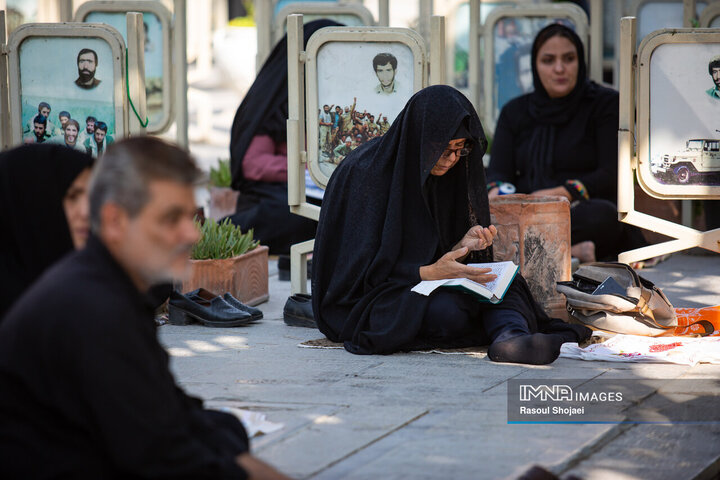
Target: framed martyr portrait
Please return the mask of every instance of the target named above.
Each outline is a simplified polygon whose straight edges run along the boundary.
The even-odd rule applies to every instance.
[[[637,19],[637,37],[638,41],[655,31],[664,28],[683,28],[684,4],[683,0],[632,0],[625,3],[624,7],[628,16],[635,16]],[[709,2],[705,0],[696,0],[696,14],[699,18],[701,12],[706,8]]]
[[[79,22],[108,24],[120,32],[127,44],[126,12],[142,12],[145,31],[145,40],[144,53],[146,98],[149,123],[147,129],[150,134],[162,133],[168,129],[173,120],[172,98],[173,78],[171,66],[171,15],[168,9],[159,2],[151,1],[90,1],[79,6],[74,19]]]
[[[716,2],[713,2],[703,10],[699,17],[699,26],[702,28],[716,28],[720,27],[720,3]]]
[[[290,3],[279,9],[274,17],[273,24],[273,43],[278,42],[286,32],[287,28],[287,16],[293,14],[302,14],[304,23],[320,19],[327,19],[332,20],[347,26],[370,26],[375,25],[375,20],[371,12],[361,4],[354,4],[318,1],[314,2],[303,1]]]
[[[426,85],[426,54],[422,38],[414,31],[407,29],[391,29],[375,30],[371,27],[333,27],[323,29],[311,37],[306,47],[306,110],[308,170],[314,182],[324,189],[335,168],[348,153],[364,143],[384,134],[412,95]]]
[[[483,64],[483,80],[484,102],[483,121],[488,130],[493,132],[502,107],[510,100],[533,90],[531,62],[531,48],[535,37],[540,30],[551,23],[561,23],[574,30],[582,40],[587,56],[588,50],[588,21],[585,12],[575,4],[540,4],[532,6],[498,7],[492,10],[486,19],[483,37],[483,46],[487,53],[473,64]]]
[[[653,33],[643,40],[638,53],[638,74],[637,97],[638,163],[637,174],[640,186],[651,195],[661,198],[698,198],[720,196],[720,29],[693,30],[689,29],[665,29]]]
[[[11,140],[13,144],[50,142],[57,143],[63,142],[80,150],[84,148],[91,153],[97,154],[97,149],[112,142],[114,138],[127,136],[128,122],[125,90],[125,43],[117,29],[104,25],[48,24],[24,24],[12,33],[8,42],[11,126]],[[78,130],[74,139],[65,137],[65,128],[68,122]]]

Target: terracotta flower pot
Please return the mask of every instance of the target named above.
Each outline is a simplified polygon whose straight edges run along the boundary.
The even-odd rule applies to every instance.
[[[217,221],[227,216],[235,213],[239,192],[230,188],[224,187],[210,187],[210,196],[209,213],[208,218],[211,218]]]
[[[187,279],[182,282],[182,292],[187,292],[199,288],[203,288],[220,295],[229,291],[235,298],[248,305],[254,306],[269,300],[268,267],[268,246],[259,246],[243,255],[227,259],[211,260],[191,260],[191,272]]]
[[[556,282],[571,280],[571,272],[570,203],[562,197],[514,194],[497,197],[490,201],[491,220],[498,230],[498,236],[493,244],[494,257],[495,261],[512,261],[520,266],[520,271],[527,281],[533,295],[540,305],[551,317],[567,319],[564,296],[556,291]]]

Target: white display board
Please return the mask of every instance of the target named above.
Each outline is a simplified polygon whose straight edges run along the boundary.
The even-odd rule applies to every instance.
[[[172,97],[173,79],[174,75],[171,66],[171,40],[172,20],[170,11],[158,1],[91,1],[80,5],[74,19],[79,22],[96,23],[103,23],[116,28],[127,42],[126,23],[125,16],[127,12],[142,12],[145,31],[144,57],[145,63],[145,83],[149,122],[147,128],[149,133],[162,133],[168,129],[173,120]]]
[[[709,29],[704,31],[678,30],[663,30],[652,34],[644,39],[638,53],[639,64],[638,129],[639,134],[638,163],[638,175],[641,185],[652,195],[665,198],[698,198],[720,196],[720,110],[720,29]]]
[[[104,25],[36,24],[25,24],[15,30],[8,40],[10,119],[10,137],[13,144],[54,141],[63,135],[60,124],[59,112],[67,112],[84,130],[86,117],[92,117],[106,125],[106,136],[110,138],[127,136],[128,127],[125,67],[125,43],[117,29]],[[38,114],[48,112],[44,131],[35,125]]]
[[[532,6],[499,7],[492,10],[487,17],[483,37],[483,47],[492,55],[486,54],[473,63],[477,65],[483,61],[483,80],[482,85],[483,97],[483,125],[487,132],[493,132],[502,107],[511,99],[532,91],[531,48],[535,37],[540,30],[551,23],[561,23],[576,31],[584,45],[587,62],[589,50],[588,33],[589,29],[587,16],[581,8],[573,4],[564,3]],[[480,94],[476,92],[476,98],[480,98]],[[479,46],[475,51],[480,51]]]

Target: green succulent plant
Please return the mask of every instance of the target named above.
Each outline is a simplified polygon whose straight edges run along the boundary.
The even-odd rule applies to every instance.
[[[210,172],[210,182],[213,186],[220,187],[230,187],[232,178],[229,159],[219,159],[217,167],[211,167]]]
[[[212,219],[207,219],[202,225],[198,220],[196,223],[201,233],[201,239],[193,246],[192,253],[192,259],[198,260],[215,259],[225,259],[241,255],[255,248],[259,245],[259,241],[253,240],[253,230],[251,229],[245,233],[242,233],[241,228],[234,225],[228,218],[219,223]]]

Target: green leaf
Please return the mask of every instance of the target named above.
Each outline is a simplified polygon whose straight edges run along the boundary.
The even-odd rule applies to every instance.
[[[220,187],[230,187],[231,185],[232,178],[229,159],[219,159],[217,167],[211,167],[210,174],[210,182],[213,186]]]
[[[196,219],[196,223],[201,234],[199,241],[194,246],[192,252],[192,258],[197,260],[212,259],[223,259],[241,255],[255,248],[259,245],[259,241],[254,240],[252,229],[245,233],[242,233],[241,228],[234,225],[228,218],[219,223],[212,219],[207,219],[203,225]]]

